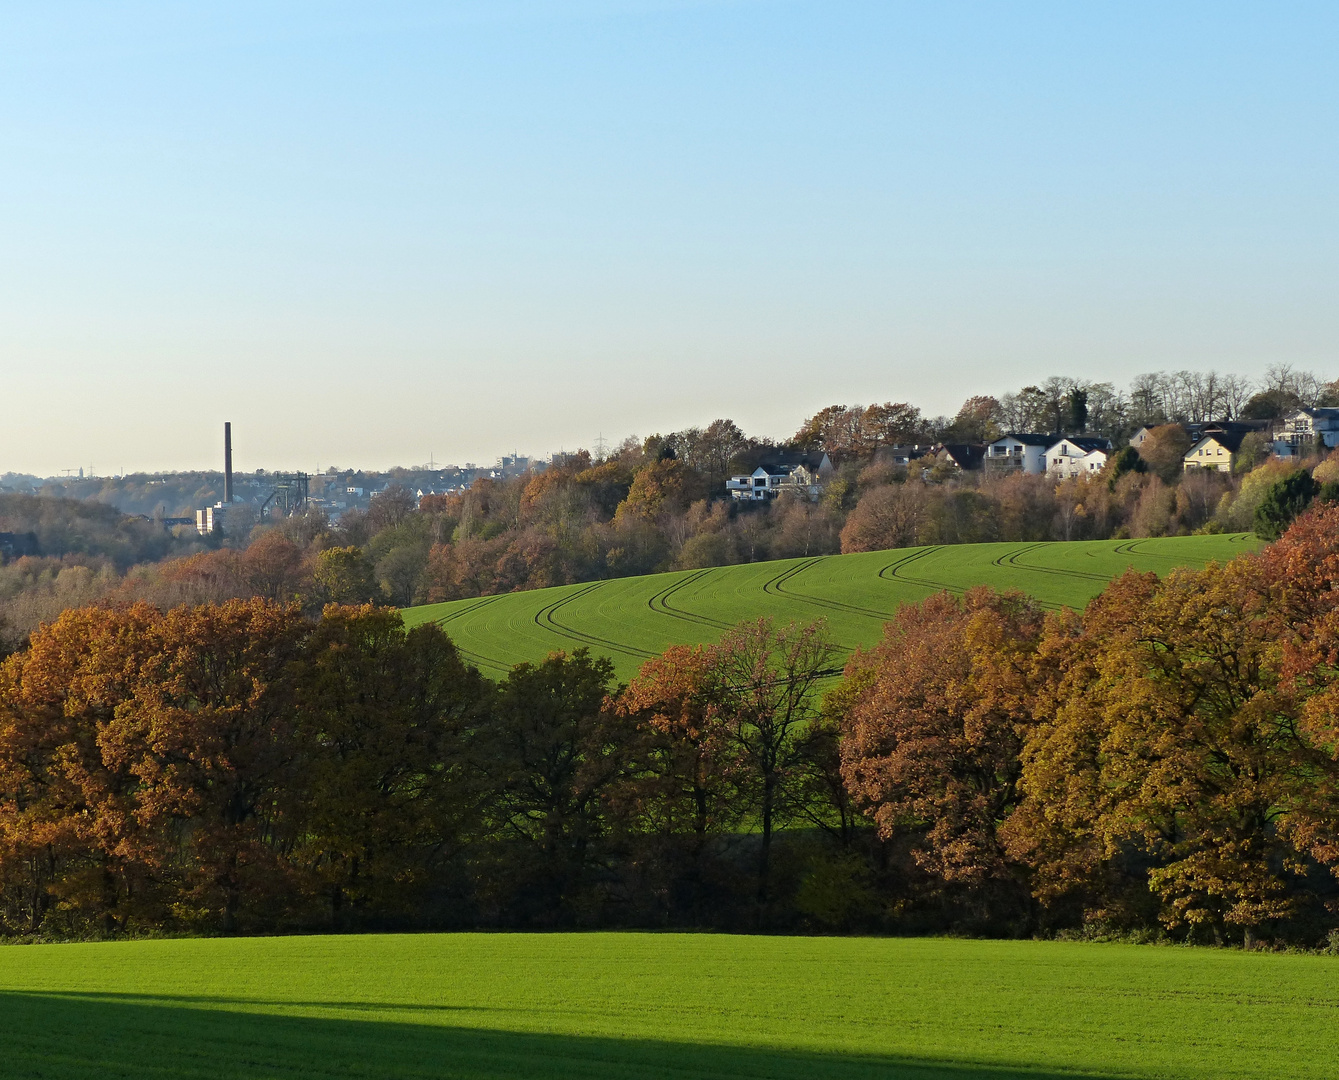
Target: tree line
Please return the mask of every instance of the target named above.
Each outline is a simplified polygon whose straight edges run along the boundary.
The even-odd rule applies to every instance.
[[[314,618],[295,605],[257,598],[161,610],[144,603],[69,610],[0,666],[0,915],[5,933],[49,936],[475,927],[695,927],[768,931],[1161,934],[1185,941],[1318,944],[1339,937],[1339,507],[1323,505],[1306,512],[1276,544],[1219,566],[1118,578],[1083,612],[1044,612],[1024,594],[942,594],[899,610],[876,647],[840,658],[819,624],[743,623],[709,646],[671,648],[617,686],[608,661],[581,651],[519,666],[497,683],[481,677],[434,624],[407,629],[392,609],[333,605]]]
[[[1217,416],[1277,416],[1295,405],[1337,401],[1339,389],[1307,373],[1277,367],[1256,384],[1234,376],[1184,372],[1143,375],[1127,389],[1059,376],[1000,398],[972,396],[954,417],[928,417],[912,404],[834,405],[819,411],[783,442],[747,436],[732,420],[626,442],[601,456],[584,451],[557,456],[545,471],[475,481],[469,489],[422,497],[394,482],[374,495],[367,510],[348,510],[333,524],[318,510],[254,527],[239,507],[231,534],[205,540],[182,528],[178,537],[93,504],[46,497],[0,495],[0,530],[33,531],[40,551],[0,565],[0,655],[21,645],[27,634],[71,606],[142,599],[160,607],[257,597],[296,602],[314,618],[326,603],[410,605],[660,571],[925,544],[1125,538],[1257,529],[1260,506],[1280,506],[1278,486],[1339,481],[1339,461],[1323,461],[1319,451],[1296,462],[1274,459],[1263,434],[1245,439],[1233,474],[1181,468],[1190,439],[1180,422]],[[962,472],[948,459],[921,457],[908,465],[894,447],[926,442],[981,442],[1007,429],[1098,432],[1117,440],[1118,449],[1101,475],[1067,478]],[[817,502],[791,496],[758,506],[735,504],[725,496],[725,479],[784,453],[826,452],[836,465]],[[1152,425],[1139,450],[1119,444],[1135,427]],[[1269,510],[1262,534],[1276,536],[1279,514]]]

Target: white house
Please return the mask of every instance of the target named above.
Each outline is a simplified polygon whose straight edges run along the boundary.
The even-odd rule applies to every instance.
[[[1084,456],[1079,463],[1079,471],[1081,475],[1094,475],[1100,473],[1106,466],[1110,451],[1102,449],[1095,449]]]
[[[736,474],[727,480],[725,487],[733,500],[746,502],[759,502],[777,498],[781,494],[794,495],[817,501],[822,492],[823,484],[834,470],[828,455],[822,454],[795,455],[793,459],[761,465],[750,474]]]
[[[727,490],[733,499],[739,501],[763,501],[775,498],[779,493],[780,486],[789,476],[791,468],[783,466],[759,466],[750,474],[742,474],[731,476],[726,483]]]
[[[1283,417],[1282,429],[1278,434],[1273,445],[1274,452],[1281,457],[1305,456],[1315,451],[1317,436],[1322,438],[1327,448],[1333,448],[1339,444],[1339,408],[1301,408]]]
[[[1105,465],[1107,454],[1112,449],[1108,439],[1075,436],[1062,438],[1046,449],[1046,472],[1061,479],[1065,479],[1098,471]]]
[[[1017,469],[1029,474],[1040,474],[1046,471],[1047,450],[1055,441],[1053,436],[1031,433],[1008,433],[987,446],[984,460],[988,469]]]

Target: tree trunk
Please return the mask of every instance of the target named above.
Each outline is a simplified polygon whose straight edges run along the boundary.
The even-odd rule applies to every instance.
[[[757,898],[760,910],[767,904],[770,869],[770,853],[773,825],[773,807],[775,783],[774,777],[769,775],[764,778],[762,805],[762,832],[760,848],[758,893]]]

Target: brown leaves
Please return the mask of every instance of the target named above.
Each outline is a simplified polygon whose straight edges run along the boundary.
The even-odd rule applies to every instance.
[[[1316,754],[1297,729],[1297,699],[1281,673],[1281,652],[1271,599],[1272,577],[1265,561],[1247,557],[1199,571],[1175,570],[1163,580],[1126,574],[1095,601],[1081,622],[1055,620],[1049,626],[1039,652],[1060,659],[1054,690],[1038,706],[1039,725],[1028,739],[1021,787],[1027,799],[1006,832],[1011,849],[1036,867],[1038,896],[1052,900],[1076,888],[1102,894],[1109,869],[1136,851],[1154,862],[1147,884],[1163,902],[1162,918],[1168,925],[1251,926],[1293,910],[1287,886],[1294,809],[1309,785]],[[1115,898],[1090,900],[1098,911]]]
[[[441,850],[454,821],[439,786],[460,778],[447,764],[461,711],[483,692],[437,627],[405,632],[398,613],[374,608],[329,608],[321,625],[303,618],[298,608],[255,599],[160,612],[148,606],[70,611],[34,636],[31,649],[0,666],[0,900],[10,921],[21,905],[33,930],[58,906],[68,920],[99,920],[106,926],[202,926],[226,931],[310,909],[333,861],[351,854],[361,861],[361,892],[375,891],[383,871],[408,882],[416,852]],[[401,829],[384,826],[384,810],[421,797],[414,814],[400,813]]]
[[[1015,804],[1019,751],[1032,700],[1032,654],[1041,626],[1040,616],[1023,597],[976,589],[961,600],[945,593],[902,609],[872,653],[857,658],[847,673],[868,672],[869,685],[849,714],[841,757],[848,787],[867,808],[886,838],[903,829],[924,833],[916,855],[921,865],[946,881],[973,884],[1008,874],[1007,858],[996,836],[997,826]]]

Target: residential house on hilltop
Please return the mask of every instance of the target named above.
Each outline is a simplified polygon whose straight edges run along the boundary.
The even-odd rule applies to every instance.
[[[758,466],[752,473],[731,476],[726,482],[726,489],[733,500],[743,502],[760,502],[774,499],[783,494],[806,498],[810,501],[817,501],[827,480],[834,470],[828,454],[821,453],[790,453],[774,455],[770,460]]]
[[[1243,440],[1253,429],[1234,427],[1230,430],[1218,429],[1204,433],[1185,454],[1183,460],[1183,471],[1189,471],[1200,468],[1212,469],[1223,472],[1232,472]]]
[[[1155,424],[1140,427],[1129,439],[1129,445],[1138,451],[1155,428],[1168,426],[1166,424]],[[1199,423],[1169,422],[1174,423],[1187,433],[1193,442],[1197,441],[1201,436],[1206,425]]]
[[[929,459],[933,459],[935,463],[947,465],[956,470],[971,471],[981,469],[987,447],[982,444],[941,444],[931,450],[923,464],[927,463]]]
[[[1187,422],[1169,422],[1181,428],[1190,437],[1192,444],[1197,442],[1206,435],[1220,431],[1237,431],[1244,434],[1253,431],[1260,431],[1268,438],[1272,438],[1273,430],[1283,422],[1272,420],[1222,420],[1201,423]],[[1169,426],[1165,424],[1140,427],[1129,440],[1129,444],[1138,451],[1152,431],[1159,427]]]
[[[1273,449],[1280,457],[1299,457],[1317,451],[1321,441],[1328,450],[1339,445],[1339,408],[1301,408],[1283,417],[1281,429],[1274,440]]]
[[[1108,455],[1112,448],[1110,441],[1105,438],[1073,436],[1060,439],[1046,450],[1046,470],[1048,474],[1063,479],[1100,472],[1106,463]]]
[[[876,463],[886,463],[907,468],[913,460],[917,460],[935,451],[936,447],[920,444],[893,444],[879,447],[875,452],[874,459]]]
[[[1056,441],[1055,436],[1032,433],[1022,433],[1010,432],[987,445],[984,457],[986,468],[993,470],[1019,470],[1029,474],[1040,474],[1046,471],[1046,452]]]

